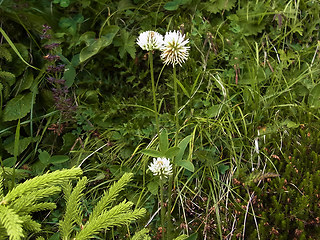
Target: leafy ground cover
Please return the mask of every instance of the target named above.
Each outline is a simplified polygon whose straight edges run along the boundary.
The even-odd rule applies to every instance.
[[[0,6],[0,239],[46,239],[190,239],[320,239],[320,214],[319,109],[320,105],[319,64],[319,24],[320,2],[311,0],[289,1],[259,0],[255,1],[187,0],[159,1],[122,0],[118,1],[92,0],[17,0],[13,1],[2,0]],[[164,65],[160,50],[143,51],[137,43],[138,36],[145,31],[156,31],[161,34],[176,30],[188,40],[188,57],[181,65]],[[154,158],[170,158],[172,175],[167,178],[153,175],[149,167]]]

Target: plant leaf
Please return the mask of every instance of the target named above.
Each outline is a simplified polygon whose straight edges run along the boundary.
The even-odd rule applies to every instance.
[[[165,129],[162,131],[161,132],[159,137],[160,141],[160,152],[164,154],[168,149],[168,144],[169,146],[168,139],[168,135],[166,129]]]
[[[151,149],[145,149],[141,150],[141,152],[142,153],[148,156],[155,157],[163,157],[163,154],[161,152]]]
[[[183,155],[187,146],[189,143],[192,136],[193,135],[190,135],[186,137],[178,144],[178,146],[180,149],[177,155],[176,156],[175,161],[181,161],[183,157]]]
[[[119,30],[119,27],[115,25],[111,25],[113,26],[108,26],[104,29],[104,33],[106,33],[98,39],[87,39],[86,37],[86,43],[89,44],[81,50],[80,55],[80,63],[85,61],[91,57],[97,54],[99,51],[108,46],[112,43],[114,37]]]
[[[165,153],[165,157],[168,158],[172,158],[174,157],[179,153],[180,149],[179,147],[172,147],[168,149]]]
[[[51,156],[49,162],[55,165],[56,164],[58,164],[66,162],[69,160],[69,157],[65,155],[54,155],[56,156]]]
[[[187,170],[192,171],[190,172],[194,172],[195,169],[193,163],[189,161],[185,160],[182,160],[175,163],[177,166],[180,166],[186,169]]]
[[[20,94],[15,97],[8,102],[4,110],[4,115],[3,117],[4,121],[10,121],[25,117],[30,111],[31,109],[31,105],[33,104],[32,97],[32,93],[30,92],[26,94]]]

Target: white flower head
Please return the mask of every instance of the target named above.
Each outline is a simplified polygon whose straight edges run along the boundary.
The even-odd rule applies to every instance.
[[[170,164],[170,159],[164,158],[157,157],[159,158],[153,158],[153,162],[149,165],[149,169],[153,174],[154,175],[158,175],[161,177],[159,178],[165,177],[169,177],[167,176],[172,175],[172,164]]]
[[[153,31],[146,31],[142,33],[141,33],[138,38],[137,40],[137,44],[144,50],[150,51],[158,49],[162,46],[163,42],[163,36],[157,32]]]
[[[189,55],[189,46],[185,45],[189,43],[189,39],[185,39],[185,35],[184,35],[177,31],[169,31],[171,32],[167,32],[164,38],[164,43],[162,47],[159,49],[162,51],[161,58],[164,62],[164,64],[173,64],[173,68],[178,63],[181,67],[181,63],[184,63],[187,59]]]

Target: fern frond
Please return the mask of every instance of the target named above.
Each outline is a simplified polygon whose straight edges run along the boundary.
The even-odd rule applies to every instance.
[[[66,197],[65,197],[67,201],[66,206],[66,211],[63,220],[59,222],[59,227],[62,239],[70,239],[70,236],[72,233],[74,225],[77,221],[79,225],[80,224],[82,219],[80,205],[79,203],[83,195],[83,191],[86,186],[87,182],[87,178],[83,177],[77,184],[75,188],[74,188],[72,192],[71,191],[72,186],[70,182],[65,186],[63,186]]]
[[[24,230],[27,230],[31,232],[40,232],[41,230],[41,224],[31,219],[33,218],[29,215],[25,215],[20,217],[23,222],[23,226]]]
[[[6,230],[0,223],[0,240],[6,240],[8,236],[7,237]]]
[[[27,212],[26,210],[25,213],[30,213],[46,210],[52,210],[56,208],[56,204],[55,203],[45,202],[46,203],[41,203],[35,204],[29,207]]]
[[[18,214],[11,209],[5,206],[1,205],[0,206],[0,225],[1,225],[5,228],[10,240],[19,240],[23,237],[24,237],[22,226],[23,221],[20,218]]]
[[[94,208],[92,213],[89,218],[89,222],[94,218],[95,218],[101,214],[102,212],[108,208],[109,204],[115,201],[120,191],[122,191],[127,183],[130,182],[133,176],[133,174],[131,173],[125,173],[120,179],[109,188],[109,191],[106,191],[103,195],[99,202],[98,202]]]
[[[12,60],[12,56],[10,52],[6,47],[2,46],[0,46],[0,58],[4,58],[6,61],[11,62]]]
[[[18,198],[36,191],[57,185],[60,185],[69,180],[74,179],[78,176],[82,174],[82,170],[79,168],[72,168],[74,169],[60,170],[54,172],[41,175],[28,180],[23,183],[18,185],[7,194],[0,203],[0,205],[2,204],[6,205]]]
[[[26,195],[22,196],[14,201],[10,204],[8,205],[20,214],[22,213],[26,213],[35,212],[37,208],[35,204],[40,200],[44,198],[48,197],[60,192],[61,188],[57,186],[54,186],[38,190]],[[38,211],[42,210],[44,209],[40,209]],[[52,205],[55,206],[55,205],[56,204]]]
[[[136,220],[142,217],[146,213],[146,209],[137,209],[133,211],[131,209],[133,203],[124,201],[123,202],[114,207],[108,211],[103,213],[87,222],[84,226],[82,230],[76,235],[75,239],[80,240],[84,240],[92,238],[92,236],[102,230],[107,230],[112,227],[124,225],[128,224],[132,221]]]
[[[148,235],[149,231],[147,228],[145,228],[141,230],[140,231],[135,233],[135,234],[132,238],[131,240],[151,240],[151,237]]]

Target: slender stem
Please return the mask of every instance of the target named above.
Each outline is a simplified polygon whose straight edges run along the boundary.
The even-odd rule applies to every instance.
[[[174,89],[175,105],[175,120],[176,124],[175,141],[175,146],[177,146],[178,142],[179,123],[178,110],[178,99],[177,86],[176,69],[177,68],[173,67],[173,71],[174,85]]]
[[[163,191],[164,193],[164,188],[163,179],[160,179],[160,196],[161,212],[161,217],[162,233],[162,240],[165,240],[165,223],[164,225],[165,217],[165,213],[164,200],[164,196]]]
[[[158,137],[159,135],[159,125],[158,112],[157,107],[156,96],[155,83],[154,79],[153,62],[153,55],[152,51],[149,51],[149,58],[150,70],[152,86],[153,100],[154,109],[156,122],[156,126]]]
[[[171,195],[174,183],[174,177],[176,172],[176,168],[174,163],[173,165],[173,176],[172,174],[169,178],[168,187],[168,202],[167,221],[167,233],[168,239],[171,237],[173,228],[171,220],[171,212],[172,200]],[[173,69],[174,87],[175,107],[175,121],[176,125],[175,136],[175,146],[179,145],[178,144],[179,121],[178,112],[178,97],[176,72],[176,68],[174,66]]]

